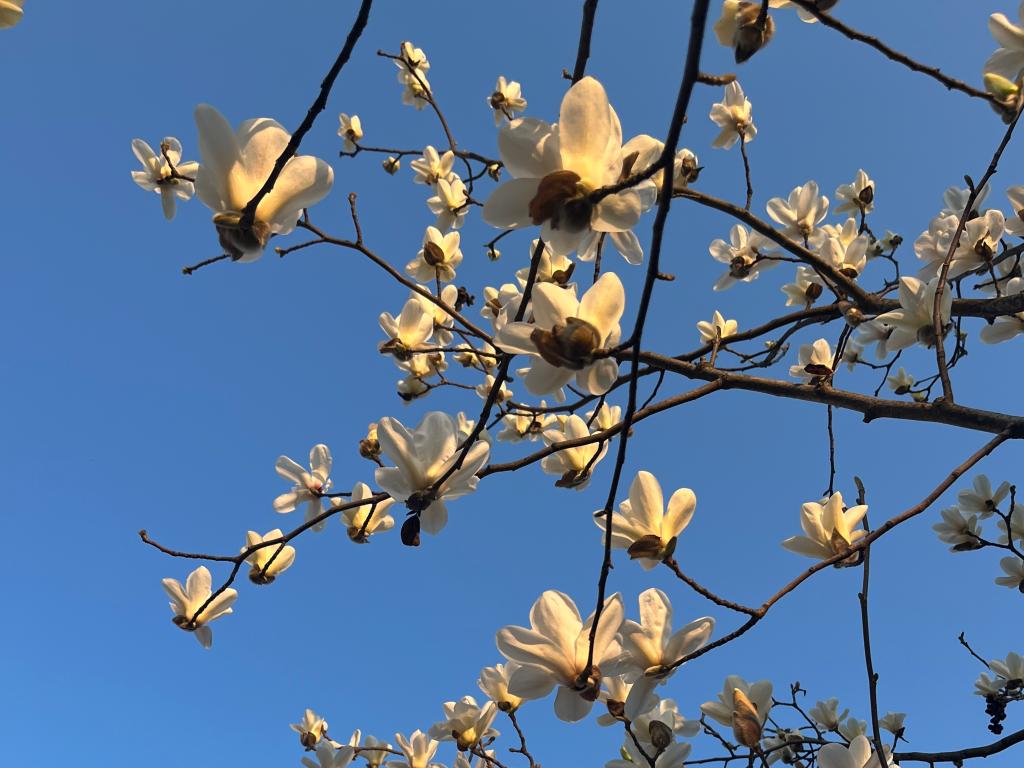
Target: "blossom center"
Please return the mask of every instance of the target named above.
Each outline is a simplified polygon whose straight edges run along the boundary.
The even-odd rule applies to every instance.
[[[581,176],[570,170],[560,170],[550,173],[541,179],[536,194],[529,204],[529,214],[534,225],[539,225],[550,220],[552,228],[575,232],[581,231],[589,226],[592,217],[593,205],[586,197],[588,190],[581,182]]]
[[[578,317],[568,317],[564,326],[556,324],[550,330],[534,329],[529,336],[544,360],[554,366],[580,370],[593,361],[593,355],[600,345],[601,340],[599,332],[592,324]]]

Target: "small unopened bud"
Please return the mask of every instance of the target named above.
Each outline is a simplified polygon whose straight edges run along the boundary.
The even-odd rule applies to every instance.
[[[734,688],[733,695],[733,710],[732,714],[733,732],[737,741],[742,745],[752,749],[758,746],[762,732],[762,724],[756,707],[744,692],[738,688]]]
[[[420,521],[418,515],[413,515],[408,517],[401,527],[400,535],[403,545],[411,547],[418,547],[420,544]]]
[[[823,287],[820,283],[810,283],[805,290],[805,297],[809,303],[811,303],[818,299],[822,295]]]
[[[1006,102],[1013,100],[1018,96],[1020,89],[1018,85],[1012,81],[996,73],[985,73],[983,79],[986,90],[1001,101]]]
[[[844,314],[844,318],[847,324],[854,328],[858,326],[866,319],[861,311],[861,310],[855,307],[850,307]]]
[[[673,741],[673,734],[671,729],[664,723],[658,720],[652,720],[649,725],[649,731],[650,741],[659,753],[664,751]]]
[[[496,261],[500,259],[501,254],[500,250],[492,246],[488,246],[488,258],[492,261]]]
[[[496,163],[492,163],[487,166],[487,172],[488,176],[495,181],[499,181],[501,173],[501,165]]]
[[[366,459],[375,460],[380,456],[381,450],[379,442],[375,439],[366,438],[359,441],[359,455]]]
[[[383,169],[390,175],[394,175],[400,170],[400,159],[390,156],[388,156],[382,163]]]

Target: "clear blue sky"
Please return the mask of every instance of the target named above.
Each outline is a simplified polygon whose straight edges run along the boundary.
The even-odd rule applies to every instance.
[[[170,546],[230,554],[247,531],[290,525],[270,505],[285,486],[272,467],[281,452],[300,460],[320,440],[332,446],[339,489],[373,476],[356,449],[367,423],[387,414],[414,422],[428,409],[479,411],[479,398],[440,396],[404,407],[394,394],[395,368],[376,353],[378,313],[399,310],[406,292],[355,253],[319,248],[246,266],[219,264],[187,279],[180,268],[219,253],[207,209],[192,201],[171,225],[161,218],[158,200],[132,184],[131,138],[180,137],[187,159],[199,159],[191,109],[209,101],[236,123],[259,115],[297,126],[348,29],[356,2],[93,3],[28,1],[23,24],[0,34],[2,99],[4,393],[0,463],[5,469],[4,631],[0,638],[0,762],[11,765],[121,765],[298,765],[300,746],[288,727],[309,706],[326,715],[337,739],[357,728],[385,739],[439,720],[442,701],[473,693],[479,668],[499,661],[493,633],[507,623],[525,624],[531,602],[546,588],[562,589],[589,612],[602,552],[590,513],[604,502],[611,460],[586,492],[559,491],[539,469],[487,478],[476,495],[452,503],[449,528],[416,551],[401,547],[395,534],[355,548],[337,522],[299,540],[296,565],[270,588],[242,586],[235,614],[216,623],[211,653],[172,626],[159,579],[190,570],[139,543],[142,527]],[[945,187],[982,172],[1004,128],[987,106],[901,68],[829,31],[780,11],[778,40],[739,71],[760,133],[750,146],[756,208],[813,177],[829,195],[863,166],[877,183],[874,229],[895,229],[911,242],[939,209]],[[373,55],[411,38],[431,58],[431,81],[462,146],[494,153],[494,125],[485,101],[499,73],[522,82],[531,114],[554,120],[576,50],[580,2],[414,4],[383,0],[303,150],[333,162],[336,186],[314,215],[330,231],[346,236],[345,194],[358,190],[367,242],[399,268],[415,254],[430,216],[407,168],[388,178],[374,157],[338,160],[337,113],[359,113],[369,143],[415,147],[444,140],[429,112],[401,106],[393,64]],[[825,412],[806,404],[724,393],[638,427],[625,469],[654,471],[666,489],[692,487],[699,507],[676,553],[690,574],[732,598],[757,603],[809,564],[778,545],[798,529],[798,510],[827,484]],[[907,710],[911,749],[935,750],[989,742],[982,700],[970,694],[979,667],[955,642],[962,629],[988,658],[1021,650],[1021,595],[993,585],[998,558],[989,552],[951,556],[929,530],[942,504],[885,538],[873,551],[876,654],[882,710]],[[741,641],[682,669],[667,690],[691,718],[730,673],[772,680],[781,692],[798,679],[814,699],[838,696],[862,720],[868,717],[857,613],[858,571],[823,572]],[[664,134],[681,70],[690,3],[602,0],[589,71],[604,82],[627,134]],[[781,309],[788,265],[720,295],[709,291],[721,268],[706,252],[711,240],[728,232],[726,218],[676,201],[663,266],[679,278],[656,289],[648,345],[675,354],[695,346],[695,324],[718,308],[747,328]],[[852,497],[854,473],[865,479],[874,522],[890,517],[919,499],[987,437],[933,425],[862,423],[839,412],[839,487]],[[984,26],[989,11],[1015,12],[1013,1],[846,0],[837,15],[975,84],[994,44]],[[599,765],[617,754],[620,732],[557,722],[547,700],[522,710],[532,751],[546,766]],[[1020,338],[993,351],[975,340],[956,377],[962,402],[1020,412]],[[740,199],[740,156],[709,147],[717,129],[705,118],[720,89],[698,89],[682,139],[706,165],[700,189]],[[507,239],[495,265],[479,246],[493,235],[476,217],[464,230],[461,278],[478,295],[526,263],[529,234]],[[726,632],[737,620],[703,603],[661,568],[648,575],[619,557],[611,582],[635,618],[638,591],[653,584],[669,591],[679,623],[710,612]],[[995,479],[1019,480],[1020,446],[1009,445],[982,467]],[[994,206],[1008,185],[1022,183],[1020,146],[1010,146],[994,185]],[[635,310],[641,271],[607,256],[627,284],[627,319]],[[709,41],[704,69],[733,70],[728,51]],[[914,350],[907,366],[924,376],[930,358]],[[1005,754],[985,762],[996,768],[1017,763]],[[521,449],[501,446],[495,456],[512,459]],[[666,395],[688,385],[669,380]]]

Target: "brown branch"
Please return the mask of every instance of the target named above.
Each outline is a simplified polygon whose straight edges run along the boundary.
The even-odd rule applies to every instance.
[[[923,752],[900,752],[893,755],[894,760],[899,762],[914,761],[933,763],[948,762],[958,764],[963,760],[975,758],[985,758],[1003,751],[1014,745],[1024,742],[1024,730],[1019,730],[990,744],[957,750],[931,753]]]
[[[734,611],[752,616],[757,613],[757,609],[752,608],[721,597],[704,587],[681,571],[677,561],[670,557],[662,561],[677,577],[699,594],[718,605]]]
[[[794,4],[809,12],[825,26],[835,30],[854,41],[863,43],[873,48],[892,60],[905,66],[911,70],[924,74],[936,80],[950,90],[957,90],[969,96],[997,104],[995,97],[986,92],[975,88],[964,82],[944,74],[940,69],[923,64],[902,53],[891,48],[877,38],[858,31],[839,21],[829,14],[821,11],[813,0],[791,0]]]
[[[259,190],[244,208],[239,225],[243,231],[251,229],[258,206],[263,199],[272,189],[288,161],[295,156],[301,142],[313,125],[317,117],[326,107],[327,101],[337,76],[348,60],[367,23],[373,0],[362,0],[359,11],[337,58],[322,82],[318,95],[308,110],[302,122],[290,138],[287,145],[275,162],[272,172]]]
[[[583,12],[576,60],[572,76],[572,82],[575,83],[582,79],[590,53],[591,40],[598,0],[585,0],[583,7]]]

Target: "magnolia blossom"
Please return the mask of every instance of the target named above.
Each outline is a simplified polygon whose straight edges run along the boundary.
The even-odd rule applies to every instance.
[[[1024,544],[1024,508],[1015,504],[1009,513],[1009,526],[1007,526],[1007,521],[1001,518],[997,521],[997,525],[1001,532],[998,542],[1002,544],[1009,544],[1011,539]]]
[[[556,715],[563,721],[574,722],[581,720],[588,714],[599,693],[602,674],[614,674],[614,663],[622,653],[616,636],[624,619],[621,596],[617,593],[605,600],[593,646],[593,667],[587,668],[589,637],[594,618],[593,614],[584,622],[571,598],[560,592],[549,590],[543,593],[534,604],[530,613],[530,628],[507,626],[496,634],[498,650],[509,660],[521,665],[511,673],[508,688],[510,692],[525,699],[538,699],[547,696],[554,687],[559,686],[554,705]]]
[[[886,379],[888,386],[892,389],[895,394],[900,395],[907,394],[915,384],[916,379],[901,366],[896,373],[887,377]]]
[[[739,82],[735,80],[724,87],[724,100],[712,106],[709,116],[712,121],[722,129],[711,145],[717,148],[730,149],[741,137],[744,143],[751,142],[757,133],[751,114],[752,107],[750,102],[745,96]]]
[[[834,213],[865,214],[870,213],[874,206],[874,183],[863,169],[859,169],[853,182],[839,186],[836,190],[836,199],[841,202],[834,208]]]
[[[1024,312],[1019,312],[1012,315],[1005,315],[995,318],[991,325],[987,325],[980,330],[980,337],[983,342],[990,344],[998,343],[1009,340],[1024,332]],[[1003,295],[1016,295],[1024,293],[1024,279],[1017,277],[1013,277],[1006,282]]]
[[[876,323],[882,323],[892,329],[888,338],[887,347],[890,352],[907,348],[917,343],[929,348],[935,345],[934,315],[935,295],[938,285],[937,278],[926,284],[917,278],[905,276],[900,278],[899,293],[900,309],[884,313],[875,318]],[[948,330],[952,301],[952,292],[948,287],[943,292],[939,308],[942,328]]]
[[[640,736],[639,741],[644,753],[649,756],[658,755],[654,760],[654,768],[678,768],[688,758],[692,748],[690,744],[683,742],[672,742],[661,751],[647,738]],[[605,768],[632,768],[649,765],[648,761],[643,755],[637,745],[631,738],[626,738],[623,743],[622,752],[626,759],[615,759],[605,763]]]
[[[413,352],[422,347],[433,335],[435,326],[433,312],[417,294],[406,301],[398,318],[387,312],[381,314],[378,321],[381,328],[389,338],[379,346],[379,352],[392,354],[397,361],[407,361]]]
[[[512,178],[497,188],[485,202],[483,219],[495,227],[514,228],[542,225],[541,237],[558,255],[574,251],[588,232],[622,233],[632,229],[639,220],[643,205],[640,191],[634,187],[594,202],[589,197],[595,190],[619,182],[622,172],[622,141],[621,126],[602,85],[592,77],[584,77],[570,88],[563,99],[557,126],[535,118],[519,118],[501,126],[498,137],[498,147],[502,162]]]
[[[574,271],[575,265],[568,256],[553,253],[549,246],[545,243],[542,249],[535,276],[535,284],[544,283],[552,283],[564,287],[568,285]],[[516,271],[516,279],[521,289],[525,289],[528,282],[532,264]],[[529,253],[531,260],[540,242],[537,238],[531,242]]]
[[[958,227],[959,213],[955,214],[942,214],[932,219],[926,231],[922,232],[914,242],[914,249],[916,257],[924,263],[919,274],[924,278],[929,279],[936,276],[947,256],[952,239]]]
[[[702,617],[688,623],[676,633],[672,634],[672,607],[668,597],[661,590],[650,588],[639,595],[640,624],[629,620],[624,621],[621,628],[621,640],[623,656],[620,662],[626,675],[640,675],[633,685],[625,702],[625,716],[631,720],[643,713],[646,699],[656,686],[662,684],[679,668],[672,664],[707,644],[714,627],[714,618]]]
[[[723,0],[722,15],[712,28],[720,45],[734,48],[735,59],[738,64],[744,62],[769,42],[774,34],[775,27],[774,20],[767,15],[760,17],[761,3],[748,0]]]
[[[443,231],[461,228],[469,208],[469,199],[468,192],[461,178],[453,173],[447,179],[443,178],[437,180],[435,187],[435,195],[427,199],[428,208],[436,217],[436,227]]]
[[[430,283],[436,280],[447,282],[454,280],[457,268],[462,261],[463,255],[460,246],[460,232],[454,231],[442,234],[439,229],[431,226],[426,229],[422,248],[415,259],[408,263],[405,268],[406,273],[421,283]]]
[[[280,476],[294,483],[292,490],[275,498],[272,504],[276,512],[289,514],[302,504],[306,504],[306,521],[310,520],[321,513],[321,496],[329,490],[331,483],[329,477],[332,465],[332,458],[329,448],[323,444],[317,444],[311,449],[309,457],[310,467],[309,472],[287,456],[279,456],[274,468]]]
[[[361,125],[361,119],[356,115],[350,116],[342,112],[339,116],[340,128],[339,126],[338,135],[344,138],[343,150],[347,152],[355,152],[357,148],[357,143],[363,138],[364,134]]]
[[[523,699],[510,693],[508,687],[511,676],[519,666],[516,662],[510,661],[505,664],[498,664],[493,667],[486,667],[481,670],[480,677],[477,682],[479,687],[500,710],[506,712],[514,712],[521,704]]]
[[[853,217],[847,219],[842,228],[827,224],[821,228],[825,236],[821,245],[821,257],[846,276],[854,279],[860,275],[867,263],[871,241],[867,234],[858,234],[858,225]]]
[[[796,276],[794,282],[782,286],[782,290],[787,296],[786,306],[800,306],[809,307],[821,296],[824,286],[819,276],[813,269],[799,265],[796,270]]]
[[[832,373],[834,362],[834,356],[826,339],[819,339],[811,344],[801,345],[798,358],[798,364],[790,367],[789,375],[798,378],[807,383],[829,377]]]
[[[1024,560],[1015,555],[1005,557],[999,560],[999,565],[1005,575],[996,577],[995,582],[998,585],[1020,590],[1024,594]]]
[[[1024,681],[1024,656],[1011,651],[1004,660],[992,660],[987,663],[992,672],[1007,681],[1011,681],[1015,680]]]
[[[905,728],[905,724],[906,714],[897,712],[889,712],[879,719],[879,727],[895,735],[901,736]]]
[[[360,743],[360,731],[357,730],[350,741],[350,745],[354,747],[361,747],[357,755],[366,761],[366,768],[380,768],[390,756],[390,752],[386,751],[392,749],[391,744],[385,741],[378,739],[371,735],[366,736]],[[380,749],[373,749],[378,746]]]
[[[284,544],[280,544],[276,546],[265,546],[254,551],[245,560],[251,567],[249,578],[253,583],[262,585],[272,583],[279,574],[288,569],[294,561],[296,552],[294,547]],[[242,548],[241,553],[264,542],[282,538],[284,533],[279,529],[273,529],[262,536],[254,531],[247,531],[246,546]]]
[[[498,711],[494,701],[489,701],[481,708],[472,696],[466,696],[458,701],[444,702],[443,707],[445,719],[432,726],[429,732],[430,736],[440,741],[454,740],[460,751],[475,748],[484,739],[492,740],[501,734],[490,726]]]
[[[870,741],[865,735],[859,734],[850,740],[849,746],[836,743],[825,744],[818,753],[818,762],[819,768],[878,768],[879,764],[877,755],[873,753]],[[884,757],[886,766],[893,768],[900,768],[891,762],[890,756],[887,749]]]
[[[607,451],[607,443],[595,442],[580,446],[564,448],[542,459],[541,468],[545,473],[558,476],[555,486],[583,490],[589,483],[593,468],[604,456]],[[591,432],[585,421],[576,414],[571,414],[560,427],[553,427],[543,434],[544,440],[555,447],[562,441],[576,440],[590,436]]]
[[[626,675],[621,674],[613,676],[604,676],[602,680],[603,687],[599,695],[598,700],[606,705],[608,711],[598,716],[597,721],[598,725],[604,727],[616,725],[624,721],[624,706],[633,685],[631,678],[635,676],[634,674]],[[639,708],[646,713],[656,708],[659,703],[659,697],[651,690]]]
[[[988,26],[990,32],[1000,46],[985,63],[983,69],[987,73],[994,73],[1003,76],[1011,81],[1017,81],[1024,70],[1024,2],[1018,8],[1018,16],[1023,24],[1015,25],[1002,13],[992,13],[989,19]]]
[[[957,497],[958,507],[965,512],[978,514],[981,519],[988,518],[998,510],[999,506],[1009,494],[1011,489],[1011,484],[1005,480],[994,491],[988,477],[984,474],[978,474],[973,481],[971,489],[965,489],[958,492]]]
[[[513,410],[502,418],[504,428],[497,436],[498,440],[510,442],[519,442],[524,439],[533,442],[541,438],[543,432],[553,425],[555,418],[552,414],[541,412],[536,413],[525,411]],[[542,409],[546,408],[546,402],[542,400],[539,407]]]
[[[290,728],[299,734],[300,741],[307,750],[312,750],[322,739],[327,740],[328,723],[311,709],[307,708],[304,712],[302,722],[294,724],[290,724]]]
[[[955,186],[951,186],[944,191],[943,198],[944,207],[940,215],[954,215],[958,218],[964,214],[968,202],[973,194],[970,188],[962,188]],[[990,186],[987,182],[983,188],[975,195],[971,211],[968,211],[968,218],[974,218],[984,213],[981,207],[991,190]]]
[[[445,768],[440,764],[430,762],[437,750],[440,743],[418,729],[412,733],[408,739],[401,733],[396,733],[395,738],[398,745],[405,756],[406,760],[391,760],[386,764],[391,768]]]
[[[201,163],[196,176],[196,193],[203,203],[214,211],[213,221],[218,231],[221,246],[235,261],[250,262],[259,258],[271,235],[291,233],[302,210],[317,203],[330,191],[333,181],[333,169],[324,161],[311,156],[293,156],[284,166],[271,191],[264,196],[257,207],[252,227],[245,229],[241,227],[242,211],[268,179],[277,160],[291,139],[290,134],[277,122],[268,118],[247,119],[235,132],[221,113],[211,106],[202,104],[195,109],[195,119],[198,129]]]
[[[315,750],[316,761],[306,757],[301,758],[301,762],[305,768],[346,768],[355,756],[355,752],[352,747],[348,746],[337,748],[327,741],[321,741]]]
[[[761,271],[777,265],[777,261],[764,258],[763,252],[773,247],[772,243],[760,233],[749,231],[741,225],[737,224],[731,227],[729,243],[721,239],[714,240],[709,247],[709,252],[716,261],[729,265],[729,269],[715,284],[713,290],[717,291],[732,287],[737,281],[750,282],[756,279]]]
[[[430,68],[430,64],[423,50],[414,46],[411,42],[405,41],[401,45],[400,56],[394,61],[398,69],[397,78],[399,83],[403,85],[402,100],[404,104],[413,106],[418,110],[425,106],[430,96],[430,85],[425,74]]]
[[[675,547],[675,540],[689,524],[695,511],[696,499],[694,492],[687,488],[679,488],[671,496],[666,510],[660,485],[654,475],[646,471],[639,471],[631,484],[628,498],[620,503],[618,511],[612,513],[612,547],[626,549],[631,558],[638,560],[642,568],[649,571],[671,554]],[[595,522],[600,529],[605,530],[606,517],[602,511],[594,514]]]
[[[23,10],[24,0],[0,0],[0,29],[9,28],[15,26],[21,19],[23,15]]]
[[[738,690],[747,699],[754,709],[761,724],[765,723],[772,705],[772,683],[767,680],[749,683],[741,677],[736,675],[731,675],[726,678],[722,692],[718,696],[719,700],[706,702],[700,706],[702,712],[724,726],[734,726],[735,694]]]
[[[422,157],[412,161],[410,165],[415,174],[414,182],[434,187],[440,179],[451,181],[453,174],[453,168],[455,157],[454,152],[450,150],[440,155],[433,146],[427,145],[424,150]]]
[[[848,551],[851,546],[867,534],[864,530],[856,528],[868,511],[867,505],[858,505],[848,509],[844,508],[842,494],[838,491],[822,502],[806,502],[801,507],[801,527],[806,535],[790,537],[782,543],[785,548],[799,554],[820,559],[828,559]],[[855,557],[851,555],[839,564],[850,563]]]
[[[581,299],[577,299],[575,288],[562,288],[550,283],[536,285],[533,291],[533,323],[508,322],[498,332],[494,342],[506,352],[532,355],[531,366],[523,379],[527,390],[536,395],[556,393],[575,376],[577,385],[593,394],[604,394],[616,381],[619,365],[612,357],[594,358],[594,353],[599,349],[612,347],[618,343],[621,332],[619,322],[626,306],[623,285],[613,272],[605,272],[586,292]]]
[[[819,194],[819,189],[816,181],[808,181],[805,185],[794,187],[787,199],[776,197],[768,201],[766,208],[770,217],[783,227],[784,234],[795,240],[816,245],[824,238],[819,226],[827,214],[830,202],[827,197]]]
[[[489,445],[483,440],[475,442],[466,454],[461,467],[450,474],[435,491],[434,486],[451,468],[463,453],[456,420],[442,412],[429,412],[412,432],[396,419],[387,416],[378,422],[377,433],[382,453],[398,466],[380,467],[375,472],[375,482],[398,502],[405,503],[410,510],[418,513],[423,530],[434,535],[446,526],[448,514],[445,500],[458,498],[474,491],[478,481],[474,474],[486,463],[489,453]]]
[[[738,328],[738,322],[733,319],[726,320],[717,309],[714,313],[711,321],[699,321],[696,326],[703,343],[710,344],[735,334]]]
[[[132,144],[133,153],[143,166],[144,170],[132,172],[132,177],[136,184],[147,191],[160,193],[164,216],[168,220],[173,219],[176,211],[176,199],[189,200],[195,191],[193,181],[174,177],[171,167],[181,176],[194,178],[199,168],[199,164],[192,161],[181,163],[182,146],[175,137],[165,137],[161,143],[161,154],[157,155],[148,144],[140,139],[133,139]]]
[[[204,566],[200,566],[189,575],[184,588],[177,579],[166,578],[162,580],[163,588],[171,599],[170,607],[174,615],[173,622],[182,629],[194,633],[197,640],[205,648],[210,648],[212,644],[212,632],[208,624],[220,617],[232,613],[231,606],[237,598],[237,591],[232,588],[224,589],[203,608],[212,595],[210,571]],[[203,607],[201,615],[195,614]]]
[[[831,698],[824,701],[818,701],[809,711],[809,716],[826,730],[833,731],[837,730],[840,724],[849,714],[849,710],[844,708],[840,714],[839,707],[839,698]]]
[[[527,106],[527,102],[522,96],[520,83],[513,81],[507,81],[504,76],[499,76],[494,91],[488,98],[488,102],[494,112],[495,125],[500,125],[503,119],[513,120],[517,113],[523,112]]]
[[[983,215],[971,219],[966,223],[948,270],[947,277],[954,278],[974,270],[987,269],[991,264],[1005,230],[1005,219],[1003,213],[992,208]],[[942,260],[933,261],[921,271],[922,276],[934,276],[939,274],[947,254],[942,254]]]
[[[372,504],[368,503],[346,509],[341,513],[340,518],[350,540],[356,543],[367,543],[372,534],[386,532],[394,527],[394,518],[387,512],[395,501],[391,497]],[[333,500],[336,507],[365,500],[374,495],[369,486],[361,482],[354,484],[350,499],[339,498]]]

